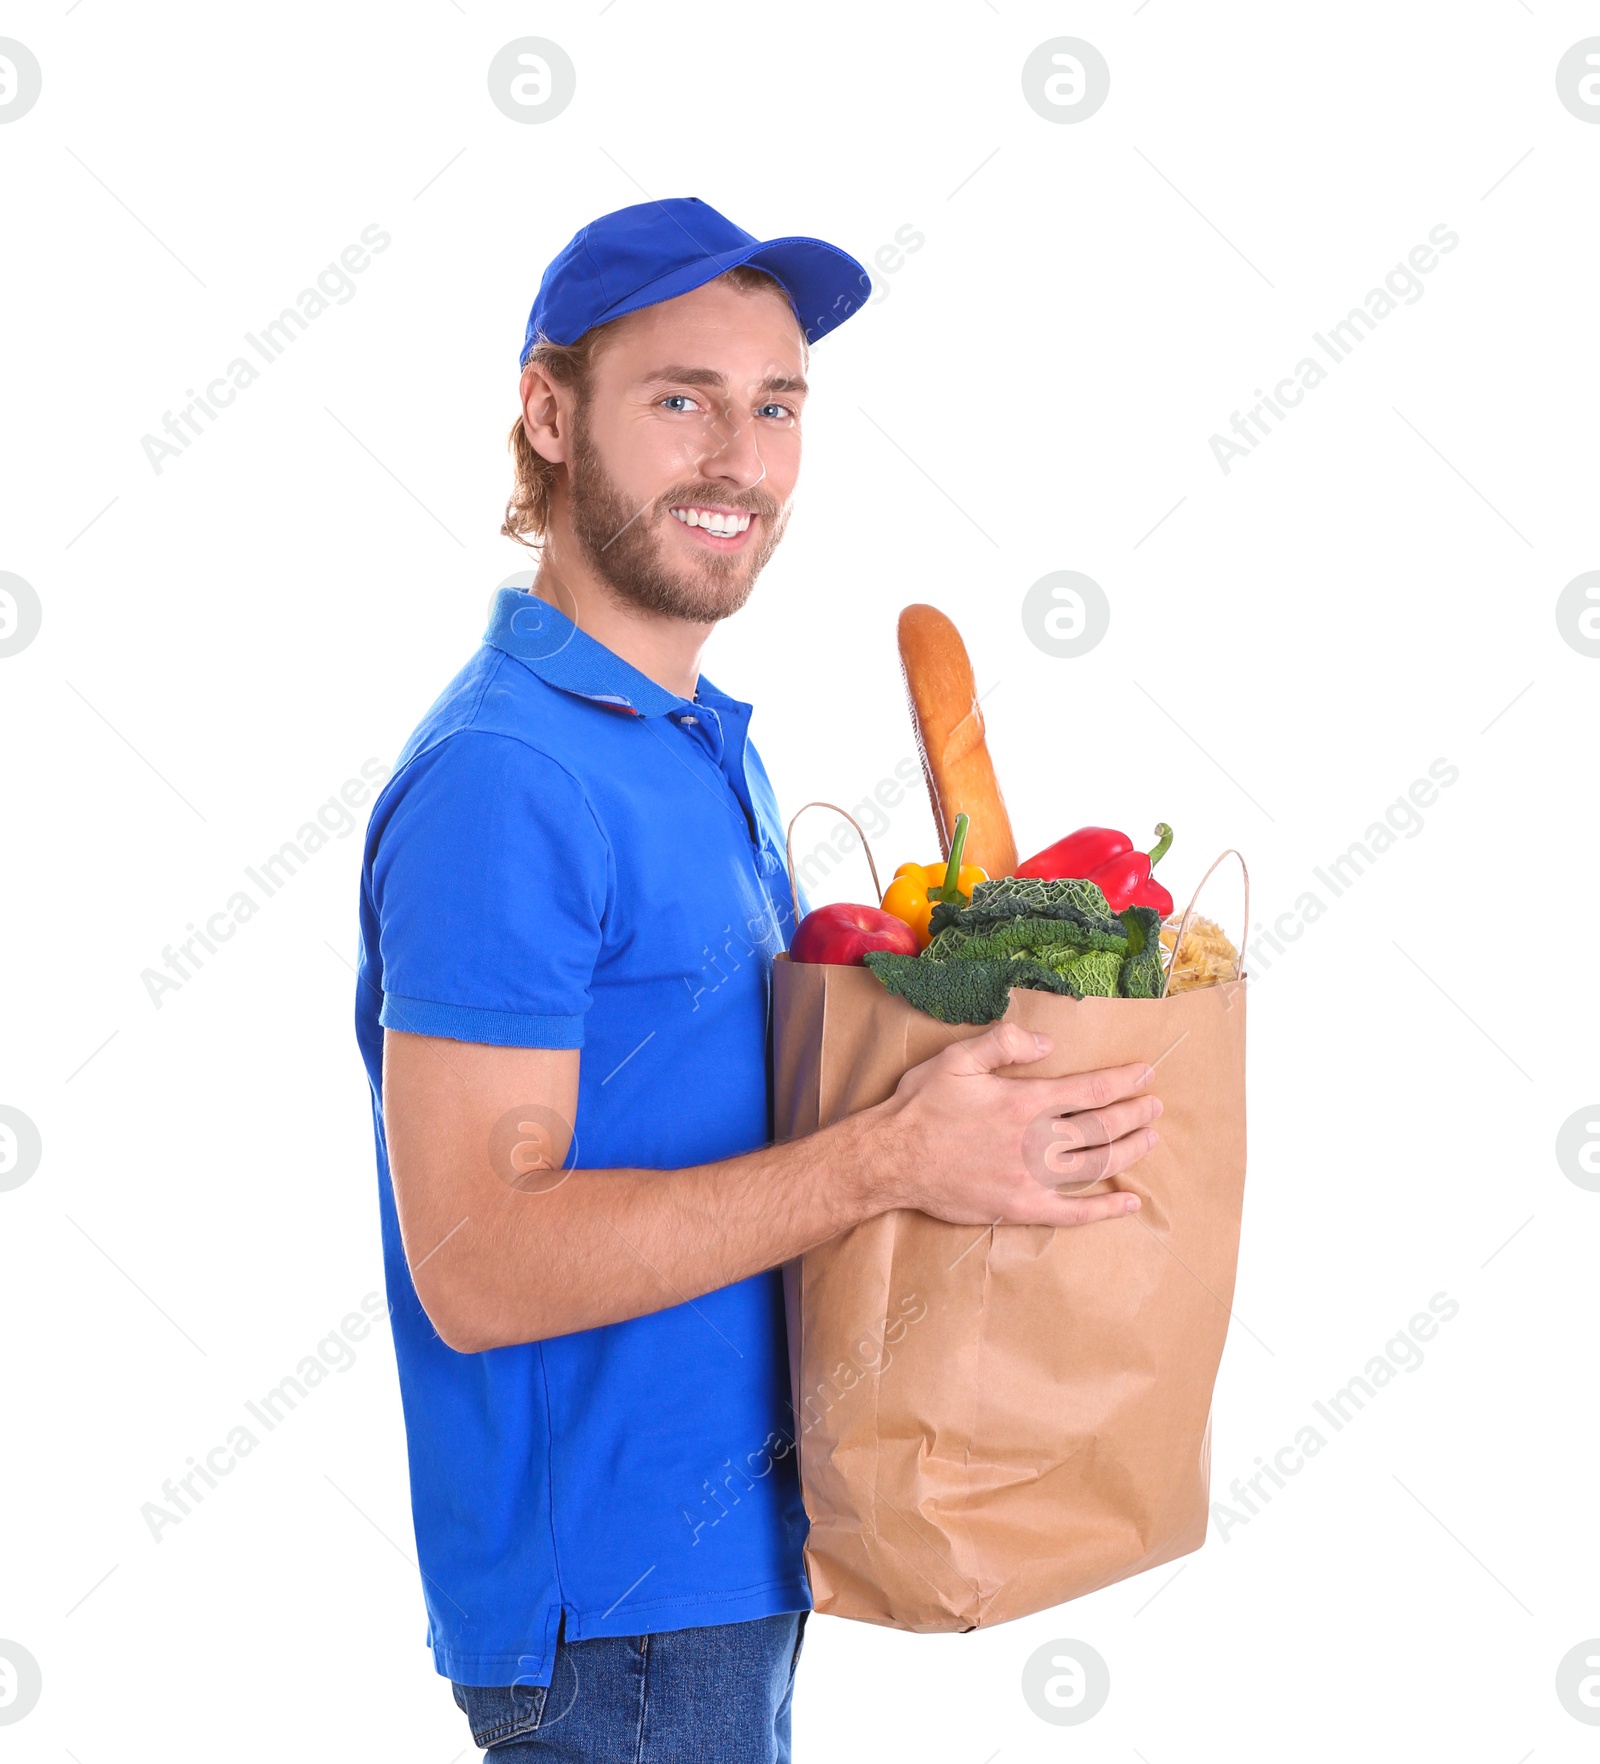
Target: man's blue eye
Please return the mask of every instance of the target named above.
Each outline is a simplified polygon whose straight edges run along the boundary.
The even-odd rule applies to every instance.
[[[660,402],[666,407],[681,411],[693,407],[695,401],[687,395],[669,395]]]
[[[766,417],[783,418],[791,416],[792,412],[787,407],[774,403],[761,406],[758,414]]]

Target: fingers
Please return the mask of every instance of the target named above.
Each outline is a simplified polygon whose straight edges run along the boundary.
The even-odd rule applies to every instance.
[[[1011,1223],[1044,1225],[1055,1228],[1067,1228],[1133,1216],[1139,1211],[1140,1201],[1137,1195],[1118,1190],[1107,1193],[1084,1197],[1058,1196],[1042,1190],[1035,1208],[1030,1208],[1030,1217],[1013,1219]]]
[[[1069,1228],[1114,1218],[1127,1218],[1140,1210],[1139,1196],[1119,1191],[1107,1194],[1085,1197],[1057,1197],[1051,1210],[1058,1214],[1048,1221],[1055,1225]]]
[[[1038,1178],[1043,1186],[1087,1184],[1122,1174],[1142,1159],[1160,1139],[1154,1128],[1142,1127],[1110,1142],[1075,1147],[1053,1143],[1044,1154],[1045,1173]]]
[[[1160,1099],[1152,1096],[1139,1096],[1104,1108],[1051,1119],[1048,1123],[1048,1145],[1063,1153],[1092,1145],[1106,1145],[1140,1128],[1150,1126],[1164,1112]]]
[[[1100,1109],[1144,1091],[1153,1076],[1153,1068],[1143,1061],[1055,1078],[1026,1079],[1029,1108],[1060,1114]]]
[[[1000,1022],[993,1025],[982,1034],[956,1042],[936,1055],[935,1062],[956,1075],[974,1076],[992,1072],[1006,1066],[1035,1063],[1052,1046],[1049,1037],[1035,1034],[1013,1023]]]

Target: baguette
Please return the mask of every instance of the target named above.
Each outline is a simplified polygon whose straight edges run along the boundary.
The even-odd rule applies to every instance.
[[[903,675],[941,849],[947,855],[957,814],[966,813],[970,823],[963,861],[982,867],[992,879],[1014,873],[1018,859],[1010,822],[986,743],[985,727],[968,655],[958,630],[948,617],[929,605],[916,604],[904,608],[898,621],[898,641]]]

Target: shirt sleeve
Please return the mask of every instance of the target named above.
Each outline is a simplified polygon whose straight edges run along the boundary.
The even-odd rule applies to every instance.
[[[580,1048],[613,868],[608,842],[579,783],[555,761],[512,737],[463,730],[412,761],[395,781],[371,854],[373,906],[377,917],[383,988],[380,1022],[386,1028],[496,1046]]]

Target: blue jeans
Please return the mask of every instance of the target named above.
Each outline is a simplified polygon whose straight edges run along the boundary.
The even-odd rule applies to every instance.
[[[635,1636],[559,1643],[550,1686],[482,1687],[454,1684],[455,1699],[467,1716],[475,1744],[487,1748],[487,1764],[789,1764],[791,1697],[807,1614],[789,1613],[745,1622]]]

